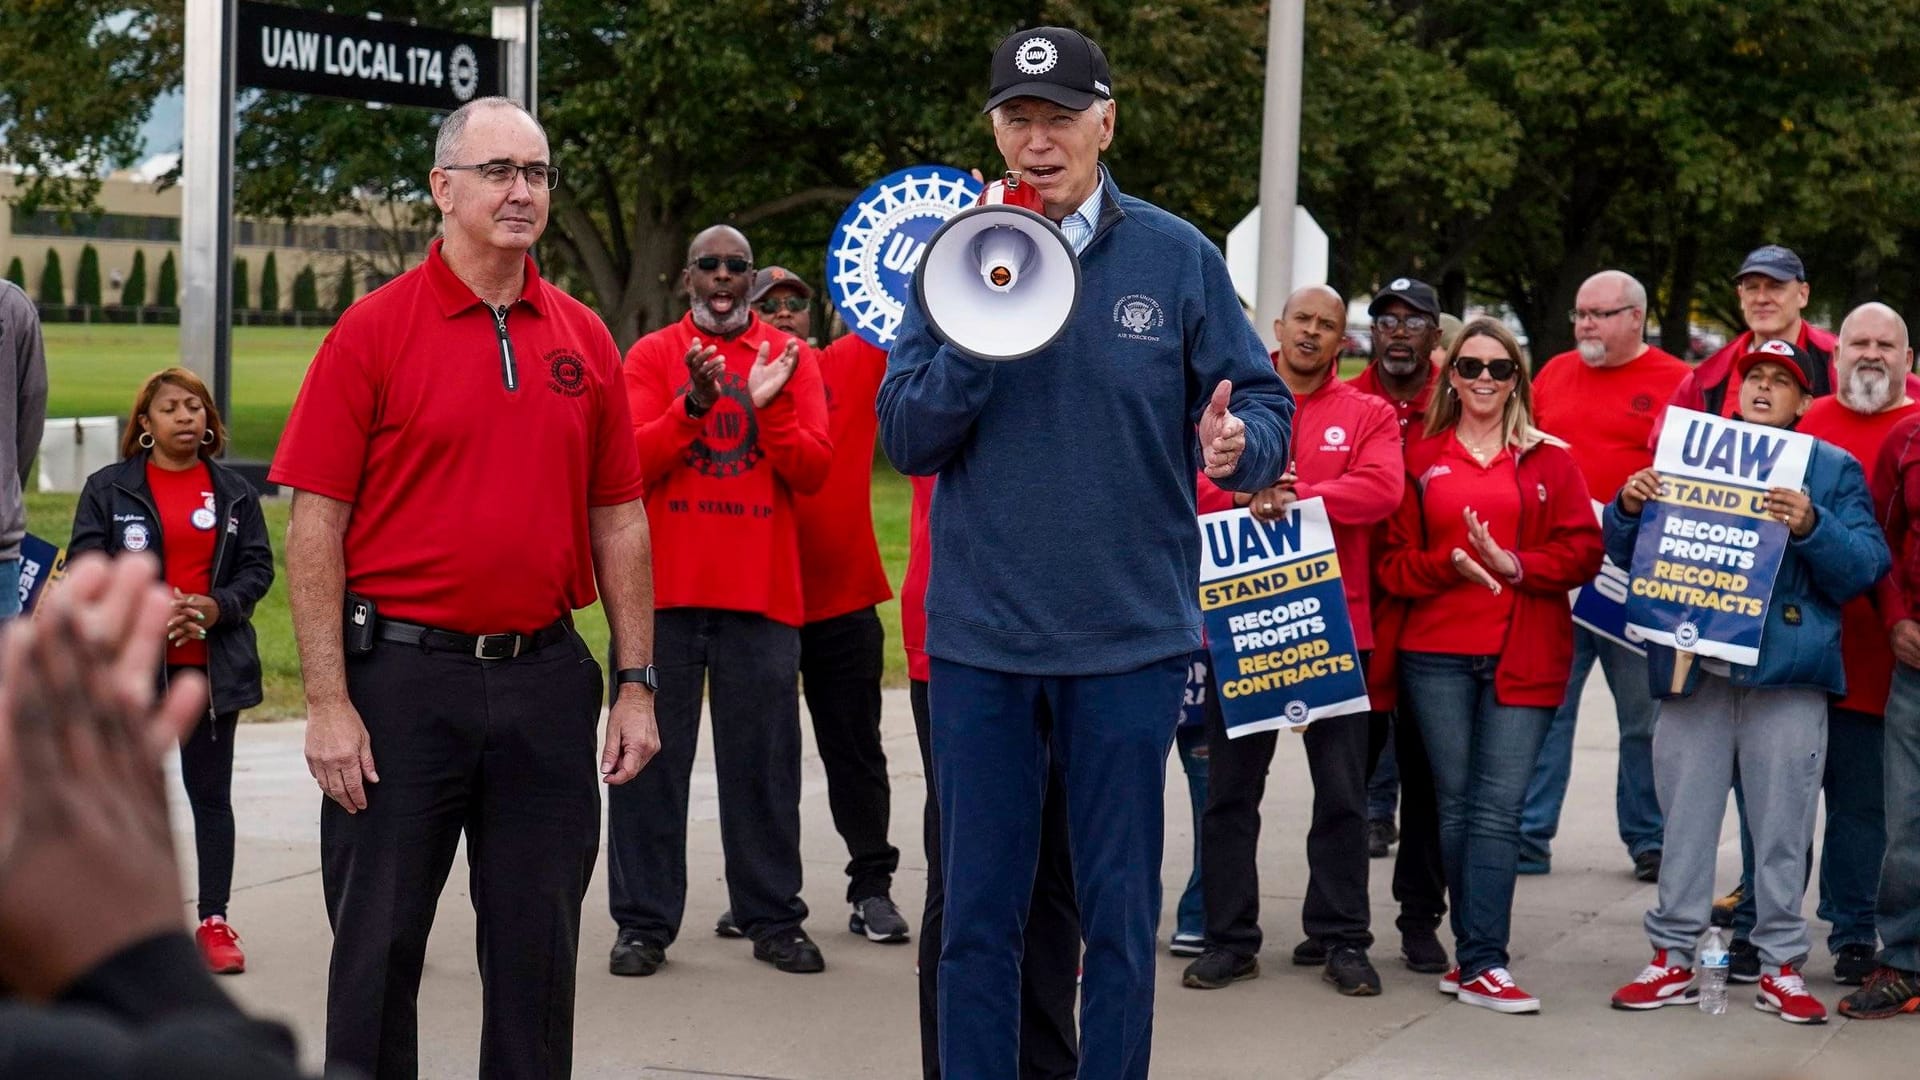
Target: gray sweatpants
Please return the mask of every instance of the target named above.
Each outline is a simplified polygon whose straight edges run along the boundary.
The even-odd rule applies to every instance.
[[[1645,929],[1654,948],[1669,950],[1669,963],[1691,966],[1699,937],[1708,928],[1720,836],[1737,759],[1754,846],[1757,923],[1750,937],[1768,974],[1777,974],[1782,964],[1803,964],[1810,950],[1807,923],[1801,912],[1809,851],[1824,768],[1828,698],[1821,690],[1736,688],[1725,678],[1704,672],[1693,696],[1662,701],[1653,739],[1654,780],[1665,823],[1657,906],[1645,916]]]

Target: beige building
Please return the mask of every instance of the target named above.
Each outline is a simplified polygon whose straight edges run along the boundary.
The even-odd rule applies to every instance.
[[[0,275],[19,257],[26,291],[37,301],[49,250],[58,254],[66,304],[76,304],[76,278],[84,246],[91,244],[99,255],[102,304],[118,306],[137,251],[146,253],[146,305],[155,305],[160,264],[171,253],[179,271],[181,189],[176,185],[161,189],[155,181],[171,163],[162,159],[136,170],[117,171],[104,180],[96,199],[99,212],[83,213],[43,209],[27,213],[14,204],[22,187],[17,177],[0,171]],[[245,219],[235,221],[234,258],[246,261],[248,310],[260,309],[262,273],[269,253],[275,256],[279,311],[292,307],[294,278],[308,265],[315,269],[317,300],[323,309],[334,303],[343,269],[352,268],[355,298],[417,260],[430,237],[409,207],[381,204],[358,211],[286,223]]]

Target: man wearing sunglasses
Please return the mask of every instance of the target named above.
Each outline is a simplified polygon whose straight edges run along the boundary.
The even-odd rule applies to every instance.
[[[609,903],[618,931],[608,964],[615,975],[648,976],[658,971],[685,915],[687,805],[703,699],[710,699],[731,925],[753,941],[753,956],[791,974],[822,971],[824,959],[801,925],[809,912],[801,897],[798,671],[804,610],[794,496],[819,490],[831,465],[826,408],[817,362],[802,343],[759,318],[747,303],[754,282],[752,247],[732,226],[712,226],[693,237],[681,282],[691,308],[681,320],[641,338],[626,354],[625,375],[654,537],[660,758],[640,779],[609,798]]]
[[[1683,361],[1644,340],[1647,291],[1636,279],[1618,270],[1603,270],[1583,282],[1569,314],[1577,347],[1550,359],[1533,382],[1534,402],[1539,427],[1567,441],[1595,501],[1609,501],[1632,474],[1652,464],[1649,437],[1665,403],[1691,371]],[[1583,689],[1597,659],[1614,699],[1619,735],[1616,799],[1617,826],[1640,881],[1657,881],[1661,862],[1662,818],[1653,780],[1652,745],[1656,706],[1647,689],[1645,654],[1575,624],[1574,655],[1567,694],[1546,732],[1521,819],[1520,873],[1546,873],[1572,766],[1574,733]]]

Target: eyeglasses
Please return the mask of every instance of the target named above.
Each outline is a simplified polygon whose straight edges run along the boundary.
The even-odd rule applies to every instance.
[[[1627,311],[1635,309],[1633,304],[1604,310],[1576,308],[1568,311],[1569,322],[1576,324],[1587,319],[1602,321]]]
[[[746,274],[752,267],[752,260],[742,257],[703,256],[690,261],[690,267],[709,273],[716,271],[723,263],[729,272],[736,275]]]
[[[1517,364],[1509,359],[1486,361],[1475,358],[1465,358],[1455,361],[1454,370],[1464,379],[1470,381],[1478,379],[1483,372],[1497,382],[1506,382],[1514,379],[1517,374]]]
[[[758,310],[762,313],[768,315],[777,314],[783,310],[792,313],[798,313],[808,309],[809,301],[805,298],[793,296],[764,299],[757,304]]]
[[[1436,324],[1434,319],[1425,315],[1417,314],[1404,317],[1390,315],[1383,315],[1373,318],[1373,326],[1381,332],[1390,334],[1402,328],[1415,335],[1432,328]]]
[[[488,184],[497,187],[511,186],[516,174],[523,174],[530,189],[550,190],[558,186],[560,175],[557,168],[541,163],[519,165],[509,162],[496,161],[469,165],[441,165],[442,169],[449,171],[474,171]]]

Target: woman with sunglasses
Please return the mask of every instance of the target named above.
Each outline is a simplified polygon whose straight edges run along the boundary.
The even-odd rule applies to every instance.
[[[193,814],[198,872],[198,945],[211,971],[234,975],[246,969],[237,934],[225,920],[236,847],[231,792],[238,713],[262,702],[262,668],[250,615],[274,579],[274,558],[258,497],[248,480],[215,460],[226,444],[225,428],[204,383],[189,371],[173,367],[150,376],[139,390],[121,445],[122,460],[89,476],[78,502],[68,552],[69,559],[86,551],[147,552],[161,560],[163,579],[175,592],[164,661],[166,678],[190,667],[206,674],[210,696],[208,713],[181,745],[181,774]]]
[[[1526,789],[1547,726],[1564,695],[1574,647],[1567,591],[1591,580],[1601,565],[1601,538],[1582,475],[1564,442],[1534,428],[1528,374],[1516,339],[1494,319],[1476,319],[1465,327],[1449,352],[1441,391],[1429,413],[1424,439],[1407,447],[1407,494],[1388,525],[1378,578],[1391,599],[1386,617],[1398,655],[1376,640],[1376,655],[1397,659],[1401,706],[1410,711],[1430,758],[1437,791],[1443,862],[1449,890],[1457,963],[1439,987],[1468,1004],[1508,1013],[1538,1012],[1539,1000],[1518,987],[1508,969],[1510,917],[1518,855],[1518,823]]]

